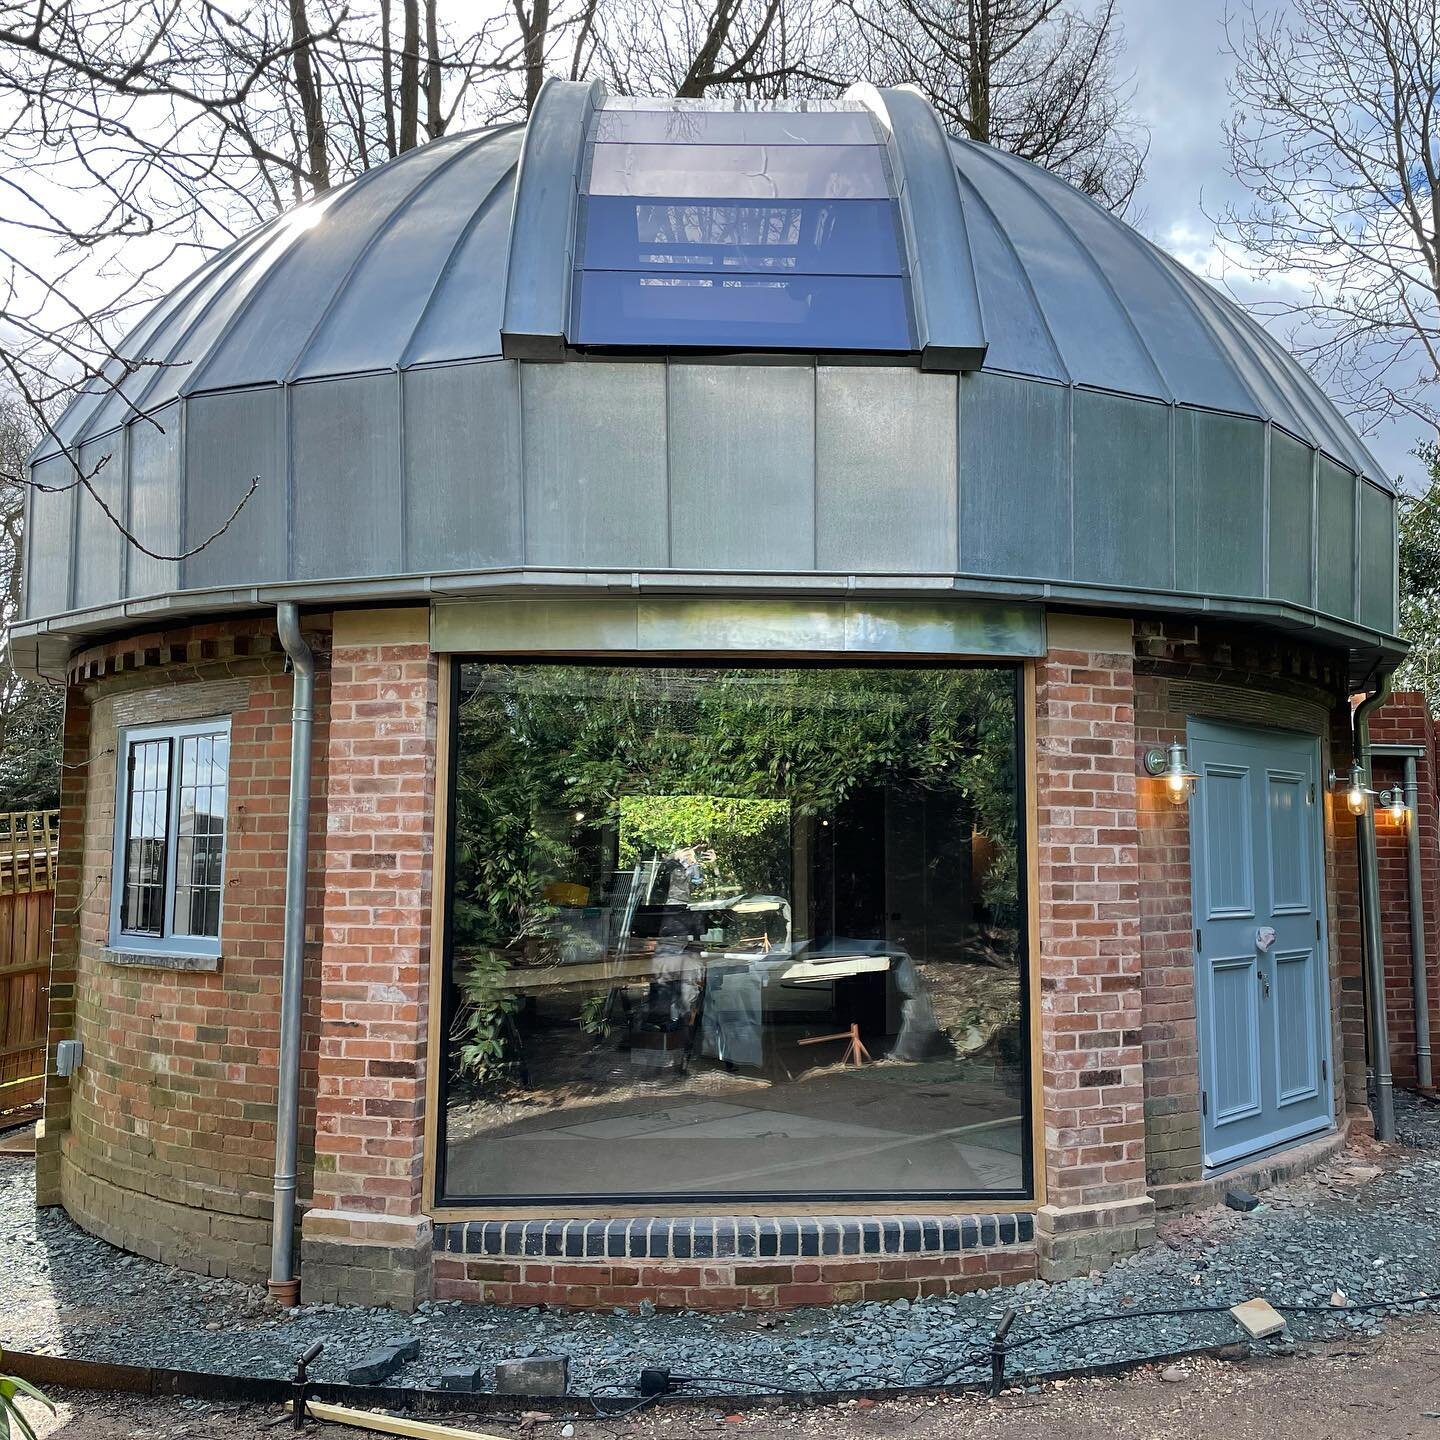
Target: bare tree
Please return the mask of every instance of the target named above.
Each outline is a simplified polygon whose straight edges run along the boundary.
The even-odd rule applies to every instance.
[[[603,0],[596,15],[596,70],[620,94],[662,94],[695,99],[730,93],[762,98],[838,94],[853,76],[845,68],[856,51],[848,19],[827,0],[648,0]]]
[[[237,13],[209,0],[181,4],[174,0],[0,0],[0,359],[0,382],[31,409],[33,422],[59,442],[48,423],[77,389],[116,386],[157,363],[148,355],[126,353],[121,337],[141,307],[184,271],[187,251],[199,258],[278,212],[419,143],[419,78],[424,61],[427,139],[441,135],[481,81],[507,77],[515,62],[493,20],[455,41],[426,0],[425,55],[420,52],[419,0],[405,0],[404,42],[397,53],[390,44],[388,2],[379,8],[334,0],[260,0]],[[83,469],[72,454],[70,486],[82,488],[137,548],[146,549],[109,509],[95,481],[110,457],[102,454]],[[401,115],[396,125],[394,69],[398,73]],[[27,484],[23,472],[0,477]]]
[[[1249,3],[1230,23],[1233,113],[1225,131],[1231,171],[1253,193],[1253,202],[1220,215],[1222,236],[1275,294],[1255,309],[1290,323],[1292,346],[1365,427],[1404,411],[1440,433],[1436,383],[1440,376],[1440,132],[1436,106],[1440,75],[1440,15],[1433,0],[1292,0],[1288,10],[1268,16]]]
[[[914,83],[927,94],[949,129],[1045,166],[1115,211],[1124,211],[1133,197],[1143,172],[1147,137],[1130,112],[1128,87],[1118,71],[1123,38],[1114,0],[1102,0],[1088,13],[1069,0],[843,0],[857,20],[866,76],[880,83]]]
[[[0,667],[0,810],[45,809],[58,805],[63,690],[59,685],[19,678],[8,666]],[[19,614],[22,578],[20,560],[23,540],[24,486],[0,480],[0,629],[8,645],[9,628]],[[0,389],[0,474],[19,473],[38,436],[27,409],[17,397]]]

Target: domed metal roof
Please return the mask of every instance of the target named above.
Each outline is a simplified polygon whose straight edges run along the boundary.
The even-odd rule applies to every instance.
[[[161,613],[198,614],[290,596],[318,603],[600,582],[781,591],[876,583],[891,589],[1240,615],[1319,631],[1353,648],[1394,645],[1394,499],[1389,480],[1321,390],[1279,344],[1232,302],[1088,198],[1045,171],[987,146],[949,138],[916,92],[858,89],[842,103],[806,111],[698,111],[680,102],[611,102],[598,86],[549,84],[529,123],[450,136],[404,155],[254,231],[211,260],[151,311],[121,350],[158,363],[72,404],[57,429],[88,465],[109,456],[95,483],[150,551],[187,552],[219,531],[252,476],[260,488],[220,536],[179,561],[129,546],[83,491],[33,494],[21,639],[96,633]],[[905,297],[906,317],[874,345],[807,340],[735,344],[736,327],[674,329],[686,305],[782,305],[808,318],[849,305],[864,286]],[[577,320],[592,273],[616,262],[633,270],[610,284],[614,338]],[[834,223],[867,205],[893,212],[894,235],[879,258]],[[692,207],[718,207],[750,247],[694,244],[711,238]],[[603,203],[630,225],[629,251],[595,241]],[[63,483],[69,464],[50,441],[33,458],[37,480]],[[665,306],[664,343],[635,342]]]
[[[157,362],[107,394],[77,401],[59,429],[68,442],[114,429],[129,410],[151,411],[182,395],[499,357],[516,171],[524,127],[506,126],[451,136],[408,153],[258,229],[211,260],[153,311],[121,349]],[[984,369],[1269,420],[1379,485],[1389,484],[1377,463],[1303,368],[1237,305],[1079,191],[1037,166],[980,143],[949,141],[964,208],[964,228],[950,236],[956,268],[973,268],[985,343]]]

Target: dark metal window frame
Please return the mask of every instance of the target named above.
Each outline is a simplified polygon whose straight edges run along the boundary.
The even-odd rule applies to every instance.
[[[442,699],[449,708],[449,746],[438,774],[448,788],[442,931],[437,948],[440,965],[439,1053],[431,1059],[436,1066],[433,1194],[426,1197],[435,1210],[492,1212],[547,1205],[561,1211],[589,1206],[704,1206],[723,1214],[759,1204],[781,1207],[814,1203],[957,1203],[973,1208],[994,1203],[1033,1203],[1037,1197],[1035,1161],[1036,1103],[1032,970],[1029,762],[1033,718],[1028,709],[1025,662],[1001,659],[941,660],[920,656],[781,657],[774,659],[683,653],[662,657],[624,654],[481,654],[451,656],[449,694]],[[670,668],[781,669],[983,669],[1009,672],[1012,683],[1016,777],[1014,801],[1016,818],[1020,1041],[1024,1072],[1021,1136],[1022,1186],[1013,1190],[767,1190],[711,1192],[621,1192],[545,1193],[503,1197],[447,1194],[447,1107],[450,1079],[450,1032],[455,1020],[455,986],[452,982],[456,808],[453,799],[459,773],[458,716],[463,667],[474,664],[581,666],[608,669]]]

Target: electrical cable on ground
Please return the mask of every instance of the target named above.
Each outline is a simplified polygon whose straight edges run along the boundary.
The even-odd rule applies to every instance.
[[[982,1369],[995,1363],[998,1348],[1000,1359],[998,1374],[1003,1377],[1005,1360],[1016,1350],[1097,1325],[1147,1319],[1178,1319],[1194,1316],[1228,1315],[1236,1302],[1213,1305],[1132,1309],[1094,1314],[1054,1327],[1040,1329],[1013,1339],[1001,1332],[992,1346],[953,1360],[930,1356],[917,1359],[906,1368],[900,1388],[915,1384],[908,1378],[919,1365],[937,1372],[919,1384],[927,1389],[945,1385],[967,1369]],[[1362,1302],[1350,1300],[1343,1307],[1328,1303],[1271,1302],[1275,1310],[1285,1314],[1317,1314],[1337,1318],[1349,1314],[1440,1303],[1440,1293],[1421,1292],[1410,1296]],[[799,1397],[825,1391],[814,1371],[806,1371],[817,1383],[814,1391],[787,1383],[741,1377],[710,1375],[677,1375],[666,1372],[670,1393],[679,1393],[685,1386],[702,1383],[744,1386]],[[890,1378],[869,1377],[847,1388],[858,1390],[891,1388]],[[645,1397],[649,1400],[658,1398],[659,1392]],[[1002,1321],[1002,1332],[1009,1327]]]

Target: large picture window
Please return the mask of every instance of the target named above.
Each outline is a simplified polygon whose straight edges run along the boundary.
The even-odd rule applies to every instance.
[[[111,941],[113,949],[217,955],[220,931],[228,778],[229,723],[213,721],[197,724],[122,730],[119,745]]]
[[[444,1027],[448,1038],[439,1170],[441,1202],[886,1195],[1024,1197],[1031,1192],[1018,668],[680,668],[473,661],[455,665]]]

